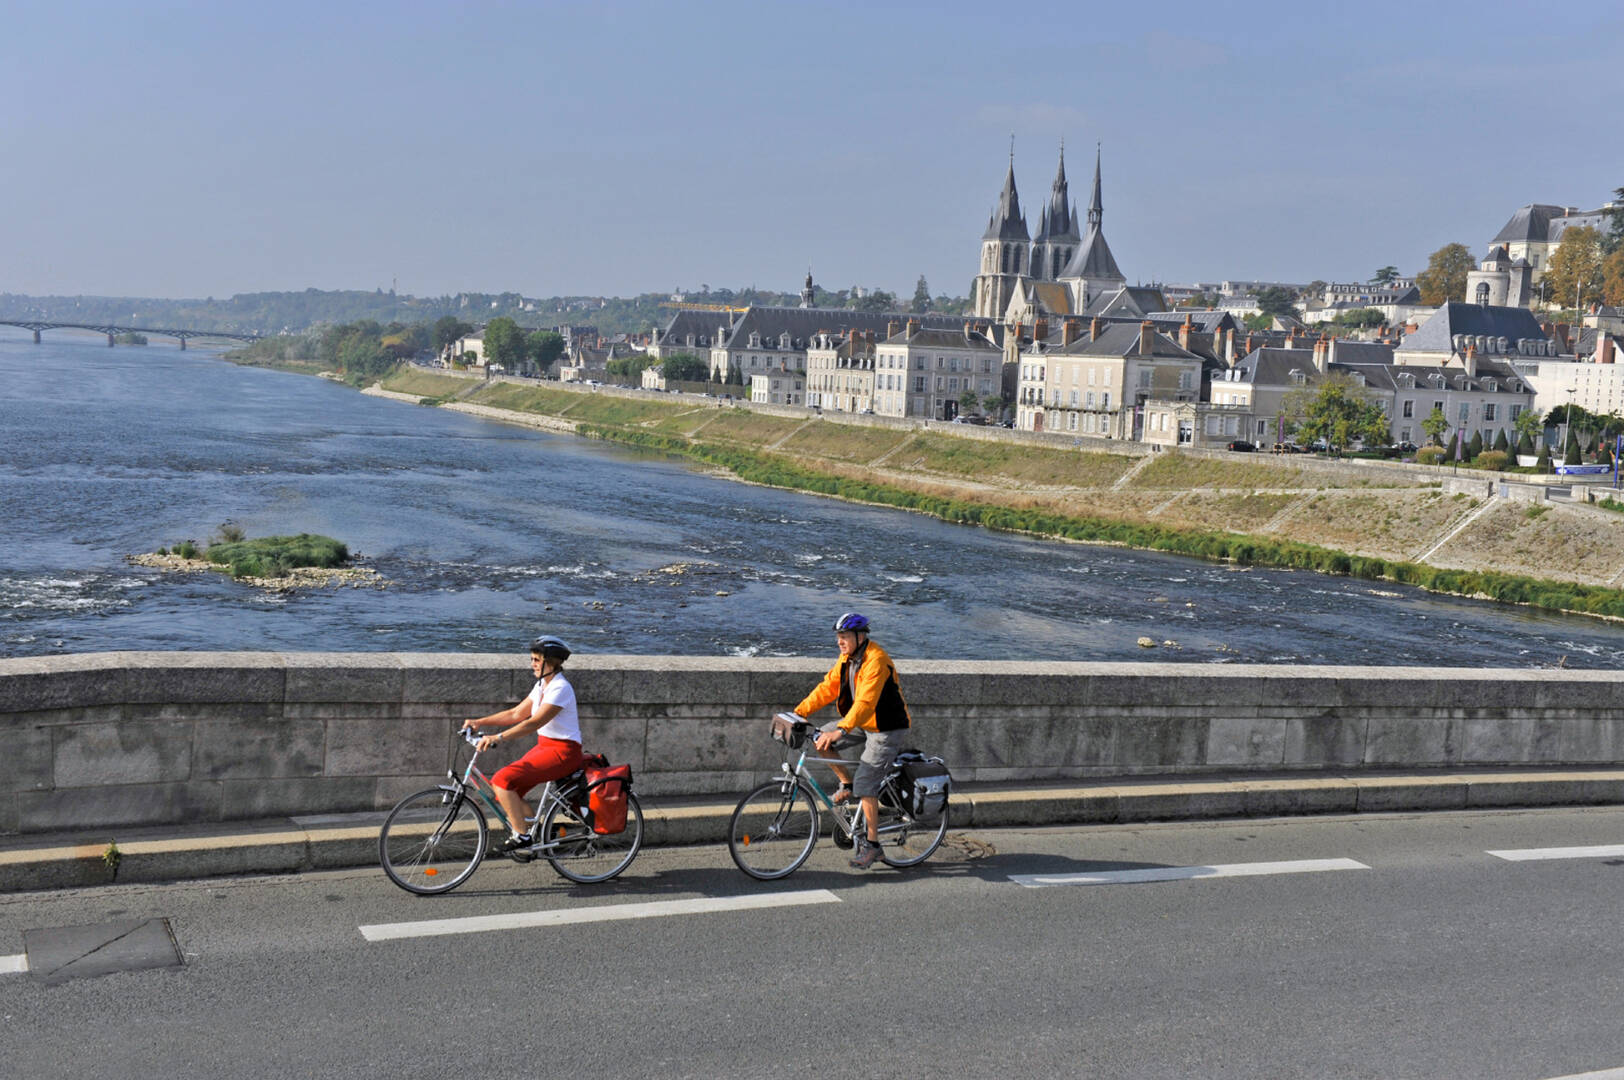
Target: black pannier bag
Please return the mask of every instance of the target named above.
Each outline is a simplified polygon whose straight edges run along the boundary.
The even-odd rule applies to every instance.
[[[784,744],[793,750],[803,747],[810,726],[803,718],[794,713],[780,712],[773,716],[770,726],[771,735],[774,740]]]
[[[901,809],[917,819],[931,819],[939,816],[946,809],[951,789],[951,776],[948,768],[940,757],[927,757],[917,750],[908,749],[898,753],[895,764],[901,774],[897,786],[904,804]]]

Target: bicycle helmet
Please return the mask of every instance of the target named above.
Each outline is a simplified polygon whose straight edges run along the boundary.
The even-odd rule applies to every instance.
[[[847,631],[856,632],[867,632],[869,628],[869,620],[866,616],[853,612],[849,612],[842,615],[835,621],[833,629],[837,632]]]
[[[572,650],[559,638],[549,635],[545,635],[534,638],[529,649],[533,653],[539,653],[546,659],[561,663],[569,658]]]

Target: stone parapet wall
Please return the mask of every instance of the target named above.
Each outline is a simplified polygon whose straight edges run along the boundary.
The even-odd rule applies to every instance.
[[[523,656],[443,654],[106,653],[0,661],[0,758],[10,765],[0,780],[0,832],[17,833],[381,809],[442,777],[464,747],[451,736],[461,718],[486,714],[520,700],[532,682]],[[934,661],[899,662],[920,748],[945,756],[960,782],[1216,773],[1604,764],[1624,763],[1624,673],[1582,671]],[[798,701],[828,666],[826,660],[589,656],[571,662],[587,747],[633,766],[640,792],[653,797],[735,793],[778,766],[781,749],[766,737],[767,716]]]

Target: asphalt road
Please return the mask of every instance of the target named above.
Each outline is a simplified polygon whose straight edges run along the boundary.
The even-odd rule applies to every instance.
[[[548,1077],[1435,1077],[1534,1080],[1624,1067],[1624,968],[1619,923],[1624,851],[1520,861],[1487,852],[1624,843],[1624,808],[958,832],[930,865],[911,871],[854,872],[825,840],[803,871],[776,885],[744,879],[720,847],[646,851],[619,882],[572,887],[543,865],[490,864],[449,897],[412,898],[373,870],[0,896],[0,961],[46,950],[46,929],[167,919],[184,964],[49,982],[36,970],[0,974],[0,1075],[22,1077],[401,1077],[482,1073]],[[539,912],[537,926],[368,940],[403,923]],[[1025,886],[1011,877],[1104,874],[1201,866],[1175,880]],[[791,906],[736,909],[668,903],[756,903],[769,894]]]

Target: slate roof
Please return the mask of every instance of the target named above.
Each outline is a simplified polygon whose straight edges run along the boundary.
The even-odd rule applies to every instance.
[[[719,328],[729,323],[736,313],[712,310],[684,309],[676,312],[670,321],[660,332],[660,345],[685,346],[690,332],[695,338],[695,348],[703,347],[707,348],[712,344]]]
[[[1082,278],[1105,279],[1125,282],[1125,276],[1118,267],[1100,228],[1091,226],[1081,244],[1059,276],[1063,279],[1075,279]]]
[[[1229,312],[1203,309],[1197,310],[1193,309],[1188,311],[1161,311],[1148,313],[1143,317],[1150,320],[1157,325],[1159,331],[1176,333],[1177,327],[1182,326],[1187,314],[1194,329],[1203,333],[1210,334],[1229,329],[1237,329],[1239,325]]]
[[[803,350],[812,337],[820,331],[845,335],[853,330],[872,331],[881,336],[887,334],[891,322],[901,326],[910,318],[917,319],[925,327],[963,329],[964,316],[931,314],[917,315],[895,312],[864,312],[842,309],[752,306],[741,315],[721,345],[729,349],[749,348],[750,333],[760,333],[762,350],[778,349],[780,337],[785,333],[790,334],[790,350]]]
[[[1045,314],[1062,316],[1076,314],[1072,311],[1071,292],[1067,287],[1057,282],[1027,282],[1027,300],[1030,305]]]
[[[1082,313],[1087,316],[1144,318],[1151,314],[1165,311],[1167,304],[1159,291],[1153,288],[1123,286],[1114,291],[1097,296]]]
[[[1566,207],[1543,204],[1530,204],[1519,209],[1493,239],[1490,243],[1497,244],[1516,242],[1545,242],[1549,237],[1551,219],[1566,215]]]
[[[1013,171],[1013,163],[1011,159],[998,204],[991,216],[982,240],[996,240],[1000,239],[1028,241],[1029,231],[1020,209]]]
[[[1458,334],[1479,335],[1496,338],[1505,337],[1515,352],[1517,342],[1524,339],[1549,340],[1531,310],[1519,307],[1493,306],[1450,301],[1442,306],[1420,326],[1416,332],[1407,336],[1399,348],[1406,352],[1431,352],[1447,354],[1453,350],[1453,337]]]
[[[911,347],[970,348],[996,352],[1000,351],[997,345],[980,333],[966,334],[961,326],[956,330],[933,328],[921,328],[911,336],[907,335],[905,329],[900,331],[896,337],[888,339],[889,343],[905,343]]]
[[[1120,357],[1139,356],[1140,326],[1136,323],[1113,323],[1103,327],[1099,337],[1090,341],[1086,333],[1071,344],[1052,351],[1064,355],[1086,355]],[[1163,333],[1157,332],[1152,335],[1152,358],[1199,361],[1201,357],[1184,349]]]
[[[1344,343],[1338,342],[1339,358],[1329,362],[1328,371],[1361,375],[1367,387],[1389,391],[1404,389],[1399,380],[1405,376],[1413,376],[1417,388],[1427,388],[1431,376],[1442,375],[1448,388],[1466,391],[1482,390],[1486,378],[1496,379],[1498,392],[1532,394],[1533,390],[1524,378],[1507,363],[1495,361],[1479,361],[1477,377],[1468,377],[1461,363],[1404,365],[1399,366],[1361,359],[1346,360],[1339,357]],[[1253,351],[1234,365],[1235,381],[1260,386],[1293,386],[1292,371],[1303,371],[1311,384],[1317,377],[1313,349],[1287,349],[1264,347]]]

